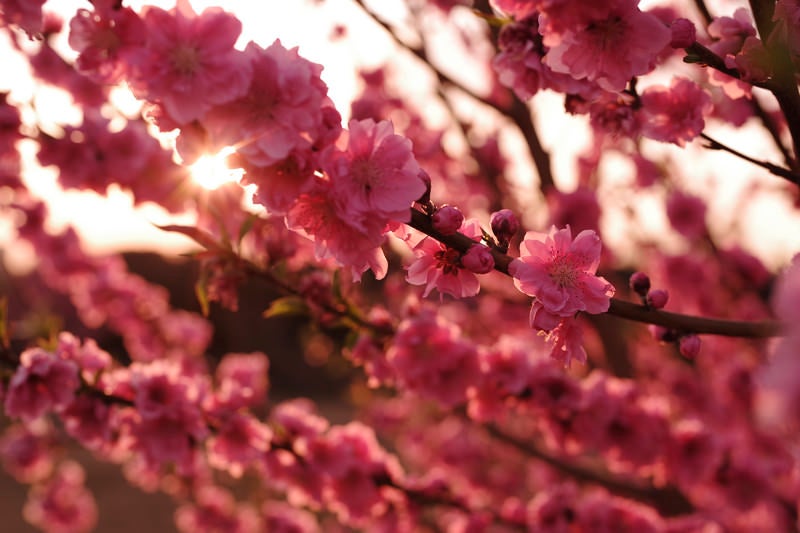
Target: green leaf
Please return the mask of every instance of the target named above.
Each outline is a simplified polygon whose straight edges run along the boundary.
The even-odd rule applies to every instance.
[[[202,314],[205,318],[209,316],[210,308],[210,302],[208,296],[207,288],[208,276],[204,272],[197,281],[194,286],[195,294],[200,305]]]
[[[309,316],[309,308],[305,301],[301,298],[294,296],[289,296],[274,300],[266,310],[261,314],[265,318],[270,318],[280,316]]]

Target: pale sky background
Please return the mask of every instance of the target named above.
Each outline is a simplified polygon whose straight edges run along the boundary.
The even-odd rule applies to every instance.
[[[347,0],[226,0],[191,0],[198,13],[209,6],[222,4],[225,9],[238,15],[244,27],[239,44],[242,48],[250,39],[266,47],[279,37],[286,47],[298,46],[301,55],[324,66],[323,77],[329,87],[329,94],[344,116],[357,86],[356,66],[378,66],[388,58],[397,56],[396,50],[381,29],[357,22],[362,14]],[[758,169],[721,152],[709,153],[696,143],[684,151],[669,145],[651,143],[651,153],[672,153],[676,160],[691,163],[681,174],[688,190],[702,195],[712,181],[725,181],[726,185],[718,195],[728,196],[709,215],[723,229],[742,216],[747,247],[766,260],[771,268],[778,268],[800,249],[800,216],[784,201],[772,200],[752,203],[745,214],[733,211],[733,203],[755,176],[765,174]],[[55,172],[45,169],[31,169],[28,182],[33,190],[50,204],[53,230],[71,224],[77,228],[89,250],[100,253],[114,250],[145,247],[173,254],[193,247],[185,237],[164,233],[153,226],[171,221],[159,207],[149,206],[133,209],[127,195],[117,190],[104,199],[92,193],[61,192],[56,186]],[[545,91],[535,97],[536,119],[543,141],[554,153],[554,172],[563,188],[569,191],[574,185],[574,154],[582,150],[586,143],[584,117],[568,117],[563,111],[562,97]],[[0,74],[0,91],[11,91],[12,102],[34,99],[44,115],[59,123],[78,123],[80,116],[65,93],[36,84],[27,74],[26,61],[6,51],[9,44],[0,38],[0,51],[4,66]],[[776,162],[780,161],[766,136],[714,127],[708,132],[720,140],[745,149],[749,154]],[[615,185],[630,182],[633,168],[610,156],[605,163],[609,178],[604,186],[610,195]],[[21,264],[25,263],[26,249],[9,243],[11,233],[9,221],[0,221],[0,245]],[[626,234],[615,231],[613,215],[604,218],[605,240],[615,248],[624,248]],[[89,7],[89,3],[73,0],[51,0],[46,7],[65,14],[67,21],[78,7]],[[532,170],[521,157],[513,159],[512,173],[519,183],[529,183]],[[333,42],[327,38],[336,22],[349,22],[349,38]],[[637,198],[640,208],[650,212],[661,212],[658,198]],[[464,63],[455,59],[453,63],[458,72],[466,72],[473,84],[480,85],[480,73],[465,70]],[[171,9],[174,1],[126,1],[135,10],[147,3]],[[121,90],[114,101],[123,109],[138,104]],[[408,90],[426,85],[425,76],[409,75]],[[762,181],[766,190],[783,187],[781,179],[773,177]],[[381,10],[402,5],[398,0],[379,0]],[[657,233],[664,223],[662,216],[651,217],[652,230]],[[521,139],[506,138],[508,149],[522,149]],[[23,148],[28,162],[33,161],[33,146],[29,144]],[[66,56],[75,57],[64,41],[61,48]],[[444,46],[452,36],[444,35],[440,37]],[[189,218],[178,219],[177,223],[192,223]],[[680,243],[676,239],[673,251],[679,251]],[[433,109],[425,117],[437,117]]]

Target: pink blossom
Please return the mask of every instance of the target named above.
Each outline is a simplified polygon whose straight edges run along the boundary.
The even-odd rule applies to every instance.
[[[553,345],[550,355],[550,357],[558,361],[566,367],[570,366],[572,361],[574,360],[580,363],[586,363],[587,355],[583,346],[583,338],[582,331],[576,319],[567,317],[569,318],[562,318],[556,327],[551,329],[547,337]]]
[[[489,248],[482,244],[473,244],[461,258],[461,263],[464,268],[476,274],[485,274],[490,272],[494,269],[495,265],[494,259]]]
[[[175,522],[178,530],[184,533],[216,533],[220,532],[241,533],[255,533],[261,531],[257,513],[254,509],[247,505],[238,505],[232,494],[225,489],[211,485],[200,487],[195,496],[196,503],[183,505],[175,511]]]
[[[426,398],[433,399],[448,407],[453,407],[466,401],[470,389],[478,384],[480,372],[477,352],[473,344],[460,338],[460,332],[457,327],[444,321],[441,317],[426,312],[416,317],[405,320],[399,327],[386,356],[388,362],[395,372],[396,380],[401,386]]]
[[[26,520],[45,531],[52,533],[87,533],[95,527],[97,520],[97,508],[94,498],[84,485],[85,475],[83,468],[77,463],[72,461],[68,461],[61,464],[54,477],[42,485],[38,485],[33,488],[23,509],[23,514]]]
[[[576,232],[588,230],[598,231],[601,210],[596,191],[590,187],[580,186],[575,190],[568,193],[554,190],[546,197],[550,211],[550,223],[557,227],[564,227],[568,225]]]
[[[272,434],[268,426],[260,422],[252,416],[237,413],[232,415],[219,426],[215,434],[207,441],[208,461],[211,466],[228,472],[233,477],[240,478],[249,466],[259,464],[260,460],[268,449]]]
[[[462,254],[456,250],[445,245],[429,237],[426,237],[415,246],[414,251],[417,258],[412,264],[408,266],[406,279],[411,285],[426,285],[423,296],[427,297],[435,287],[442,296],[447,293],[456,298],[472,297],[480,291],[480,283],[476,275],[462,265],[461,260]],[[478,222],[474,219],[468,219],[461,225],[461,233],[468,236],[477,241],[483,236]]]
[[[715,18],[708,26],[708,33],[715,40],[708,47],[719,56],[724,57],[729,54],[734,55],[739,52],[746,38],[756,35],[756,31],[753,25],[752,17],[748,8],[740,7],[734,13],[733,17],[724,16]]]
[[[549,234],[528,232],[521,246],[521,258],[513,260],[508,270],[513,277],[516,287],[521,291],[537,299],[544,311],[559,317],[569,317],[580,311],[594,314],[606,312],[615,289],[603,278],[595,275],[600,260],[601,242],[596,233],[590,230],[583,230],[573,241],[570,229],[568,225],[565,229],[558,230],[553,226]]]
[[[413,154],[411,141],[404,137],[394,134],[393,123],[386,121],[375,122],[367,118],[361,121],[351,120],[346,135],[347,143],[345,151],[330,149],[323,157],[322,166],[330,177],[333,187],[332,193],[340,199],[344,217],[357,227],[363,229],[376,222],[382,226],[390,222],[410,222],[410,207],[426,190],[426,185],[420,177],[420,168]]]
[[[65,360],[40,348],[32,348],[23,352],[20,357],[20,365],[9,381],[5,399],[5,411],[7,415],[31,421],[51,410],[61,410],[68,406],[73,400],[80,383],[78,366],[72,361]]]
[[[354,226],[350,219],[344,217],[339,206],[334,197],[329,183],[320,183],[312,191],[301,195],[287,214],[287,225],[296,231],[301,231],[313,239],[316,245],[315,250],[317,258],[333,257],[340,265],[352,268],[354,279],[358,279],[367,269],[372,269],[377,279],[382,279],[388,271],[388,262],[380,246],[383,241],[384,226],[378,220],[365,218],[359,226]]]
[[[605,10],[603,15],[583,21],[580,25],[567,29],[555,39],[549,39],[545,30],[545,44],[552,45],[544,60],[553,71],[569,74],[576,79],[586,79],[609,91],[622,91],[632,77],[647,73],[654,68],[658,55],[669,43],[671,38],[669,29],[653,15],[639,11],[636,0],[616,0],[597,5]]]
[[[261,509],[265,524],[265,531],[277,533],[319,533],[321,531],[313,514],[309,512],[278,501],[266,501]]]
[[[464,221],[464,216],[460,209],[454,206],[444,205],[436,209],[431,218],[431,222],[434,229],[443,235],[452,235],[458,232]]]
[[[0,22],[3,25],[16,25],[20,27],[30,36],[39,35],[43,28],[43,14],[42,10],[45,0],[3,0],[0,4]]]
[[[95,1],[95,11],[79,9],[69,23],[69,45],[79,53],[75,64],[79,71],[101,82],[112,84],[118,82],[125,74],[129,67],[125,60],[127,54],[144,45],[146,37],[144,25],[138,15],[128,7],[114,8]]]
[[[269,360],[266,355],[261,352],[253,352],[251,353],[232,353],[225,355],[216,370],[216,380],[218,384],[215,398],[218,403],[231,410],[235,410],[245,407],[257,407],[265,402],[269,384]]]
[[[498,39],[499,52],[492,61],[492,66],[496,73],[501,84],[512,89],[521,100],[528,100],[541,89],[551,89],[568,94],[580,94],[588,97],[596,91],[586,80],[578,80],[568,74],[554,71],[543,58],[548,50],[543,44],[537,21],[537,17],[534,15],[503,26]]]
[[[666,208],[667,216],[673,228],[686,238],[691,239],[696,239],[706,235],[706,204],[704,200],[694,195],[678,190],[674,190],[669,196],[666,203]]]
[[[135,69],[133,77],[129,80],[137,96],[160,103],[170,118],[179,124],[185,124],[201,117],[213,106],[231,101],[245,93],[250,83],[252,68],[244,54],[233,47],[241,31],[241,21],[217,7],[208,8],[198,15],[192,10],[188,0],[178,0],[177,7],[169,11],[148,5],[141,13],[147,31],[147,45],[131,59]]]
[[[704,118],[711,110],[711,103],[709,94],[689,79],[677,77],[673,79],[669,87],[655,86],[650,87],[641,94],[643,121],[641,130],[643,135],[650,138],[683,146],[701,133],[705,126]]]
[[[693,44],[696,40],[696,29],[693,23],[689,20],[685,18],[677,18],[670,24],[671,38],[670,46],[674,48],[687,48]]]
[[[287,49],[277,40],[265,49],[251,42],[243,53],[252,69],[252,78],[243,95],[213,108],[202,118],[200,132],[186,131],[187,137],[179,147],[181,155],[189,160],[204,152],[216,152],[227,146],[235,146],[239,152],[237,157],[246,169],[278,165],[291,154],[304,154],[312,149],[319,150],[337,138],[341,129],[340,117],[327,98],[327,87],[320,77],[322,67],[301,57],[295,48]]]
[[[21,483],[31,484],[45,479],[50,476],[54,468],[54,448],[55,442],[51,434],[52,428],[43,418],[25,425],[19,424],[8,426],[0,439],[0,458],[6,471]]]

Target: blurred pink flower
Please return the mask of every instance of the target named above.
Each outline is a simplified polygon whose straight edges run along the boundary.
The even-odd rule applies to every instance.
[[[5,401],[5,412],[8,416],[31,420],[40,416],[53,409],[63,409],[71,403],[80,384],[77,363],[65,360],[54,354],[39,348],[31,348],[21,354],[20,365],[9,381]]]
[[[646,137],[661,141],[674,143],[681,147],[702,133],[705,126],[704,117],[712,110],[711,99],[707,92],[691,80],[684,78],[674,78],[669,87],[661,86],[653,86],[648,88],[642,93],[641,98],[643,119],[641,127],[642,134]]]

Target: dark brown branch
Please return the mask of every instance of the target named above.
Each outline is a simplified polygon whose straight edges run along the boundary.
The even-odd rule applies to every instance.
[[[725,336],[756,338],[765,338],[781,335],[781,323],[769,320],[758,322],[740,321],[692,316],[653,309],[642,305],[612,298],[608,314],[634,321],[657,325],[685,333],[711,334]],[[445,236],[434,230],[429,216],[412,208],[410,226],[459,251],[464,253],[476,242],[461,233]],[[491,252],[495,261],[495,269],[507,275],[512,258],[493,248]]]
[[[702,132],[700,136],[708,142],[707,148],[715,150],[723,150],[753,164],[761,167],[773,174],[786,179],[795,184],[800,184],[800,174],[794,172],[790,170],[766,161],[756,159],[746,155],[714,139]]]

